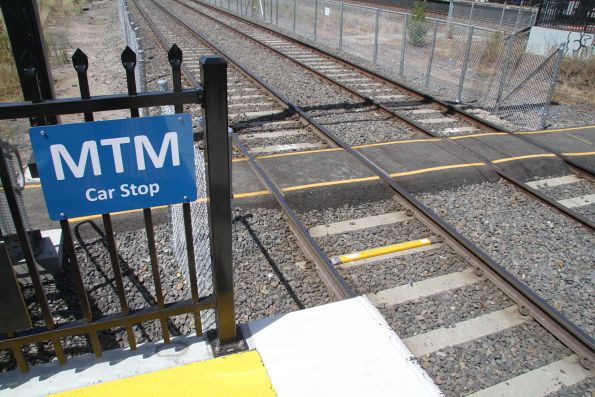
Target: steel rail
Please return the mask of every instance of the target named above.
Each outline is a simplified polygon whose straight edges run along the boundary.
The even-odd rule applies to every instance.
[[[316,241],[309,233],[307,229],[292,210],[279,189],[241,142],[235,133],[231,132],[231,136],[235,145],[249,161],[250,166],[269,191],[275,198],[287,217],[289,226],[296,238],[298,245],[303,252],[315,265],[316,270],[326,287],[339,299],[348,299],[356,296],[347,284],[339,274],[329,258]],[[150,18],[144,9],[137,4],[136,0],[132,0],[134,4],[158,39],[160,45],[167,49],[169,44],[154,22]],[[195,86],[199,83],[187,68],[182,70],[189,81]],[[289,109],[297,114],[295,107],[284,102],[285,98],[275,95],[276,99],[283,104],[284,109]],[[245,70],[237,69],[257,85],[261,86],[252,75],[248,75]],[[219,51],[204,37],[203,42],[215,51]],[[160,5],[154,2],[161,10],[165,11]],[[230,62],[237,68],[238,64]],[[271,92],[269,88],[265,88],[267,92]],[[329,140],[325,135],[325,140]]]
[[[395,181],[382,169],[362,154],[339,139],[335,134],[311,118],[302,110],[294,104],[297,111],[305,117],[310,119],[311,124],[318,128],[358,161],[368,168],[392,189],[396,194],[395,198],[404,208],[412,211],[416,218],[437,235],[442,236],[447,244],[474,266],[482,271],[489,280],[518,304],[524,314],[530,315],[564,344],[579,356],[581,364],[589,369],[595,361],[595,340],[548,303],[531,289],[494,260]],[[154,0],[150,0],[159,8],[182,26],[206,43],[237,68],[245,71],[244,67],[215,46],[200,33],[181,20]],[[272,89],[261,83],[259,85],[268,91]]]
[[[269,45],[260,41],[244,32],[194,8],[190,7],[179,0],[172,0],[181,5],[198,13],[204,17],[228,28],[248,39],[267,48],[282,57],[291,61],[299,66],[336,85],[348,93],[364,101],[365,103],[372,104],[388,115],[403,121],[413,127],[418,131],[434,138],[442,138],[442,137],[409,117],[399,112],[393,110],[370,97],[361,93],[333,78],[329,77],[313,68],[304,64]],[[494,171],[503,178],[517,187],[530,197],[538,199],[543,203],[552,207],[571,219],[578,222],[594,231],[595,229],[595,223],[578,212],[561,204],[538,190],[531,187],[509,173],[499,166],[480,154],[450,139],[444,139],[449,144],[459,149],[480,159],[484,162]],[[224,10],[222,11],[209,5],[204,5],[207,7],[230,16],[252,25],[253,23],[231,14]],[[385,82],[381,77],[370,77],[373,79]],[[189,0],[195,3],[203,5],[197,0]],[[353,66],[358,73],[359,69],[355,66]],[[261,28],[260,24],[255,26]]]
[[[189,0],[203,6],[225,14],[232,18],[261,29],[265,30],[269,33],[306,47],[340,64],[356,69],[362,74],[371,78],[379,80],[399,90],[406,92],[410,95],[422,98],[428,102],[432,102],[440,106],[447,115],[455,115],[465,119],[475,125],[496,132],[504,132],[537,146],[561,158],[563,161],[579,170],[584,174],[588,174],[591,178],[595,178],[593,170],[588,169],[573,159],[568,157],[548,146],[535,141],[528,137],[521,135],[514,134],[514,132],[496,125],[488,121],[483,120],[461,108],[419,90],[403,82],[398,82],[388,77],[382,75],[362,65],[358,65],[351,61],[340,56],[316,47],[297,38],[291,37],[270,28],[236,15],[228,11],[197,0]]]
[[[289,115],[298,113],[295,106],[284,96],[276,92],[269,86],[265,83],[261,81],[246,68],[236,68],[242,74],[255,84],[264,88],[283,109],[289,111]],[[148,16],[145,10],[137,4],[136,0],[132,0],[135,6],[147,22],[149,26],[159,39],[158,41],[161,46],[167,50],[167,40]],[[192,34],[196,35],[204,42],[206,46],[217,52],[221,53],[225,57],[229,59],[229,57],[221,52],[205,37],[198,32],[190,30]],[[200,83],[183,64],[182,71],[184,75],[194,87],[199,87]],[[339,147],[336,143],[331,140],[319,130],[314,127],[314,133],[331,147]],[[300,121],[305,127],[312,126],[308,119],[298,114]],[[154,2],[160,9],[164,10],[158,3]]]

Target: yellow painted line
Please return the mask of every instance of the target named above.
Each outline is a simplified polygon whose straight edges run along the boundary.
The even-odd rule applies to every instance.
[[[381,179],[377,176],[369,176],[371,177],[366,177],[340,180],[324,182],[302,185],[287,187],[280,189],[284,192],[309,189],[312,188],[331,186],[338,185],[355,183],[371,181]]]
[[[498,159],[491,161],[494,163],[501,163],[519,160],[525,159],[538,158],[552,157],[556,157],[556,155],[552,153],[548,153],[546,154],[537,154],[520,156],[505,158]]]
[[[431,245],[432,241],[424,237],[423,239],[415,240],[391,245],[382,247],[374,248],[366,250],[338,256],[339,262],[343,264],[364,259],[406,250],[417,248],[424,246]]]
[[[318,153],[331,152],[342,151],[345,149],[339,148],[330,148],[326,149],[319,149],[299,151],[285,153],[257,156],[254,158],[259,159],[263,159],[281,157],[300,155],[304,155]],[[351,147],[354,149],[359,149],[378,146],[385,146],[390,145],[410,143],[425,142],[432,142],[444,140],[441,138],[429,138],[427,139],[417,139],[405,140],[391,141],[369,144],[359,145],[355,145]],[[247,158],[232,159],[234,163],[247,161]]]
[[[587,144],[591,145],[594,143],[586,139],[572,134],[569,134],[567,135],[577,140]]]
[[[271,193],[267,190],[262,190],[264,191],[257,191],[253,192],[241,193],[233,194],[233,197],[236,198],[244,198],[270,194]]]
[[[379,180],[378,176],[365,177],[339,180],[292,186],[281,188],[281,191],[286,192],[311,189],[315,188],[358,183]],[[399,177],[426,173],[459,168],[476,167],[485,166],[486,164],[482,162],[476,163],[466,163],[432,167],[408,171],[393,173],[389,175],[392,177]],[[236,199],[267,195],[271,193],[267,190],[241,193],[234,193],[233,196]],[[101,214],[72,218],[68,219],[72,222],[80,222],[88,220],[100,218]],[[142,209],[129,210],[110,213],[111,216],[115,216],[140,212]],[[156,206],[151,209],[160,209],[165,208],[168,206]],[[205,202],[207,198],[199,198],[196,202]]]
[[[501,132],[495,132],[491,133],[484,133],[472,134],[456,136],[450,137],[446,139],[455,140],[482,137],[491,136],[495,136],[508,135],[507,133]]]
[[[406,140],[390,141],[370,144],[356,145],[351,147],[354,149],[358,149],[371,147],[391,145],[400,144],[412,143],[425,142],[430,142],[441,141],[444,139],[440,138],[430,138],[426,139],[416,139]]]
[[[515,132],[512,134],[522,134],[520,135],[528,134],[532,134],[551,133],[560,132],[571,131],[588,129],[595,128],[595,125],[591,125],[589,126],[571,127],[567,128],[555,129],[548,130],[530,131],[525,131]]]
[[[246,397],[272,397],[276,395],[264,365],[257,351],[254,350],[213,359],[121,379],[50,395],[63,397],[76,396],[84,397],[89,396],[126,396],[161,397],[170,395],[179,396],[198,396],[221,397],[241,396]]]
[[[102,217],[102,214],[94,214],[96,215],[81,216],[83,217],[67,218],[71,222],[81,222],[86,220],[95,219]],[[135,209],[131,210],[121,211],[110,213],[111,216],[123,215],[126,214],[135,213],[143,211],[142,207],[141,209]],[[151,207],[152,210],[163,209],[169,207],[166,205]],[[198,202],[205,202],[208,200],[205,198],[200,198],[195,201]]]
[[[586,156],[595,155],[595,151],[590,151],[592,152],[571,152],[561,153],[562,155],[567,156]]]
[[[485,166],[486,164],[482,162],[476,163],[469,163],[440,166],[427,168],[409,171],[390,174],[391,177],[398,177],[402,176],[415,175],[425,173],[450,169],[462,168],[473,167]]]
[[[25,189],[38,188],[42,187],[41,186],[41,184],[26,184],[25,187]]]

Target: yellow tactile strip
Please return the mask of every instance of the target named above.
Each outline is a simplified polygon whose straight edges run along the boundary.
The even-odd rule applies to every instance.
[[[95,396],[99,397],[126,396],[198,396],[221,397],[272,397],[276,396],[259,353],[253,350],[250,351],[153,372],[98,384],[55,394],[50,396]]]

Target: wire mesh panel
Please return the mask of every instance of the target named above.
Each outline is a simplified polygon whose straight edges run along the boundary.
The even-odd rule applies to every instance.
[[[28,230],[32,229],[28,218],[23,196],[24,184],[24,177],[21,164],[18,155],[17,149],[5,142],[0,142],[0,150],[3,150],[6,161],[6,165],[8,170],[19,208],[20,208],[24,226]],[[16,234],[14,223],[6,197],[3,188],[3,192],[0,196],[0,233],[2,237]],[[0,187],[2,185],[0,181]]]
[[[457,92],[459,80],[464,61],[464,57],[468,35],[468,27],[457,24],[440,22],[437,31],[436,43],[431,74],[431,88],[436,92],[448,98],[455,98]]]
[[[190,204],[191,209],[194,252],[199,293],[205,296],[211,294],[213,290],[211,266],[208,213],[206,200],[200,199]],[[186,283],[190,280],[188,272],[188,261],[182,203],[170,207],[173,252],[177,263]],[[206,197],[205,165],[203,156],[201,151],[195,148],[195,157],[197,192],[199,198]],[[215,327],[215,319],[213,310],[201,311],[203,332]]]
[[[514,42],[509,59],[509,68],[504,80],[502,96],[499,103],[493,110],[500,116],[514,123],[523,125],[529,128],[543,128],[544,113],[549,105],[552,86],[555,80],[561,58],[560,51],[555,51],[547,57],[533,54],[527,47],[528,33],[519,35]]]
[[[399,66],[401,55],[405,15],[387,11],[381,11],[379,15],[378,40],[377,63],[384,66],[398,68]]]
[[[403,75],[415,81],[423,81],[427,72],[427,65],[429,60],[431,49],[434,23],[428,19],[422,20],[410,17],[407,24],[406,31],[406,56],[404,64]]]
[[[342,46],[344,50],[351,53],[368,59],[372,59],[374,51],[374,39],[375,31],[376,11],[375,9],[360,7],[344,4],[343,29]]]
[[[505,35],[498,31],[493,31],[474,28],[471,40],[471,44],[460,98],[462,102],[472,103],[476,106],[494,106],[498,90],[498,84],[503,68],[502,64],[506,49],[505,40]]]
[[[297,2],[296,8],[296,12],[295,31],[296,33],[313,40],[314,36],[315,6],[315,0],[301,0]]]
[[[278,20],[278,26],[283,28],[287,30],[293,30],[294,10],[294,3],[298,0],[278,0],[277,4],[277,8],[276,23]]]
[[[317,40],[337,48],[340,44],[339,37],[341,26],[341,6],[339,3],[327,1],[318,1],[317,34]]]

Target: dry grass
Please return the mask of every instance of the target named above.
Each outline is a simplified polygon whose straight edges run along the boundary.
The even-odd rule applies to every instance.
[[[561,66],[554,98],[556,102],[573,105],[580,105],[592,108],[595,104],[595,60],[570,57],[564,59]]]
[[[46,45],[50,54],[58,63],[62,63],[67,60],[61,48],[64,48],[64,38],[59,35],[52,35],[47,28],[52,21],[59,17],[69,15],[75,15],[81,12],[82,7],[86,0],[38,0],[38,6],[41,22],[45,32]],[[14,101],[22,98],[18,76],[12,57],[12,53],[3,18],[0,13],[0,101]]]

